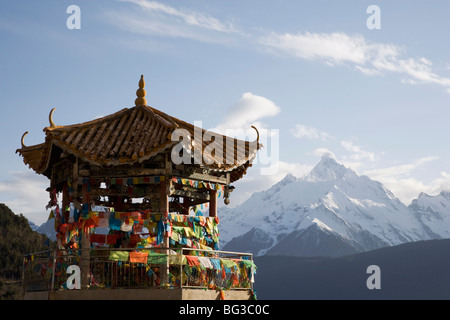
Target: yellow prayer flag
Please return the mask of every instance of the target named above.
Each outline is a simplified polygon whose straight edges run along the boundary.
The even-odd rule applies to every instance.
[[[180,235],[176,232],[172,232],[172,237],[171,237],[175,242],[179,242],[180,238]]]
[[[191,237],[189,236],[195,237],[195,234],[192,228],[188,227],[184,227],[184,230],[186,237]]]
[[[208,217],[206,222],[207,230],[210,234],[211,233],[211,229],[212,230],[214,225],[213,224],[212,218],[210,217]]]

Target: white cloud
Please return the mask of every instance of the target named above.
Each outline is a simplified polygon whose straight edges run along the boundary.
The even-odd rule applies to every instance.
[[[272,101],[264,97],[256,95],[250,92],[246,92],[236,104],[229,108],[225,113],[224,121],[211,130],[226,134],[226,130],[241,129],[247,130],[259,120],[263,118],[272,117],[278,114],[282,109]],[[264,124],[258,123],[261,127]]]
[[[404,164],[383,168],[369,170],[365,172],[365,174],[378,179],[381,178],[386,178],[390,177],[394,178],[400,176],[408,175],[415,169],[427,163],[439,159],[435,156],[430,156],[428,157],[424,157],[417,160],[411,163]]]
[[[310,152],[307,152],[308,155],[312,155],[316,156],[320,158],[322,158],[322,156],[327,155],[331,157],[336,160],[336,158],[335,154],[328,149],[326,148],[318,148]]]
[[[359,161],[368,160],[373,162],[374,161],[376,156],[374,152],[370,152],[362,149],[362,147],[356,145],[352,142],[347,140],[341,140],[341,145],[348,151],[352,153],[348,156],[345,156],[344,159],[347,160]]]
[[[368,176],[372,179],[380,182],[387,188],[407,206],[422,192],[432,195],[436,195],[443,190],[450,190],[450,173],[442,171],[440,176],[427,182],[420,180],[417,176],[415,171],[440,158],[433,156],[422,157],[411,162],[387,167],[380,167],[381,154],[379,154],[365,150],[360,146],[349,140],[341,140],[341,145],[348,154],[341,154],[338,160],[333,152],[326,148],[318,148],[306,154],[321,157],[325,154],[329,154],[340,163],[357,172]],[[367,169],[374,168],[375,165],[377,169]]]
[[[425,183],[412,176],[414,171],[428,163],[438,159],[438,157],[432,156],[431,156],[418,159],[413,162],[390,167],[367,170],[363,173],[373,179],[382,183],[398,197],[401,201],[407,205],[422,192],[430,194],[435,194],[447,186],[450,186],[450,176],[445,173],[442,173],[442,177],[435,179],[428,183]]]
[[[313,33],[307,32],[303,33],[291,34],[287,33],[283,34],[278,34],[273,32],[267,36],[260,38],[260,43],[268,46],[273,47],[291,54],[297,57],[310,60],[319,59],[323,59],[330,63],[341,63],[347,61],[359,64],[364,64],[367,59],[367,46],[363,37],[359,35],[353,37],[349,36],[344,33],[333,33],[329,34],[323,33]]]
[[[226,44],[233,43],[239,38],[254,41],[266,48],[289,54],[301,59],[323,61],[326,65],[347,64],[364,74],[372,76],[388,73],[395,73],[400,74],[402,83],[417,84],[435,84],[443,87],[450,93],[450,78],[444,77],[437,74],[432,70],[432,62],[424,57],[404,57],[406,52],[405,48],[397,44],[374,42],[369,40],[360,34],[349,35],[343,32],[321,33],[308,32],[288,33],[281,33],[271,32],[264,36],[257,38],[239,28],[234,21],[224,21],[203,12],[186,8],[170,6],[157,1],[141,0],[122,0],[122,2],[130,3],[136,6],[140,10],[134,11],[129,8],[119,11],[112,9],[107,9],[103,12],[105,21],[119,28],[137,35],[166,37],[171,38],[183,38],[205,42]],[[153,50],[156,45],[151,42],[143,45],[139,39],[125,39],[129,42],[137,41],[142,49]]]
[[[436,179],[435,182],[439,191],[450,191],[450,173],[448,173],[444,171],[441,172],[441,177]]]
[[[406,205],[409,205],[413,199],[417,198],[420,193],[424,192],[431,195],[434,191],[434,187],[432,185],[428,185],[417,179],[412,177],[408,178],[395,179],[395,178],[386,177],[379,179],[374,179],[371,177],[369,177],[380,182],[388,189],[401,201]]]
[[[49,212],[47,212],[45,207],[49,200],[48,192],[45,190],[49,185],[49,180],[45,177],[37,174],[31,171],[10,172],[10,179],[2,181],[0,181],[0,201],[6,204],[16,215],[21,213],[28,219],[39,225],[47,220]]]
[[[234,41],[233,36],[246,36],[233,22],[227,21],[222,21],[205,13],[199,11],[183,8],[176,8],[156,1],[138,0],[123,0],[121,1],[136,5],[139,10],[131,10],[134,8],[127,8],[120,11],[109,8],[104,10],[103,15],[104,20],[120,29],[142,36],[152,36],[170,38],[182,38],[204,42],[225,44]],[[149,42],[146,46],[140,39],[126,39],[128,42],[140,44],[140,48],[148,50],[153,50],[154,42]]]
[[[319,140],[326,141],[330,139],[334,139],[334,137],[327,133],[310,126],[302,125],[298,124],[291,131],[294,137],[299,138],[306,138],[312,140]]]
[[[175,8],[156,1],[136,0],[122,0],[120,1],[133,3],[137,5],[141,8],[150,12],[161,13],[165,15],[181,19],[179,20],[183,22],[188,25],[216,31],[220,32],[231,33],[237,33],[241,31],[230,22],[222,22],[216,18],[204,13],[187,9],[177,9]]]
[[[293,34],[288,33],[280,34],[272,32],[267,36],[259,38],[259,43],[266,46],[292,55],[302,59],[313,60],[321,60],[330,65],[341,64],[348,63],[363,73],[369,75],[379,75],[389,72],[397,73],[407,77],[407,80],[403,79],[403,82],[417,83],[436,84],[444,87],[448,92],[450,89],[450,78],[443,77],[438,75],[431,70],[432,62],[424,57],[416,58],[402,58],[405,52],[404,48],[400,46],[392,44],[371,42],[367,40],[360,34],[350,35],[341,32],[327,33],[312,33],[308,32]]]

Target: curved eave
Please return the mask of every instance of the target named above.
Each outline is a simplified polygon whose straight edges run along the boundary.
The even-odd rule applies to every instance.
[[[111,160],[107,162],[101,162],[91,159],[85,157],[77,151],[58,141],[51,141],[53,142],[42,143],[38,145],[21,148],[16,150],[23,158],[24,163],[38,174],[42,174],[50,178],[51,176],[51,170],[49,170],[49,166],[52,153],[56,152],[54,146],[58,147],[62,150],[77,157],[79,157],[95,165],[118,165],[129,164],[131,165],[137,162],[142,162],[174,146],[172,142],[154,149],[145,155],[134,160],[126,158]],[[237,163],[231,166],[226,167],[222,167],[218,169],[205,163],[204,166],[216,172],[225,172],[230,173],[230,182],[234,182],[240,179],[245,175],[247,170],[252,164],[253,156],[249,159],[247,159],[241,163]]]
[[[47,152],[48,154],[48,144],[44,142],[40,144],[32,146],[24,146],[21,148],[16,150],[16,153],[23,157],[23,162],[36,172],[43,175],[47,167],[48,161]]]
[[[130,109],[126,108],[108,116],[83,123],[65,126],[57,126],[50,120],[51,126],[44,128],[46,139],[44,143],[33,146],[24,146],[22,137],[22,148],[16,151],[23,157],[24,163],[38,173],[50,176],[52,163],[62,150],[90,163],[101,166],[132,164],[145,161],[162,152],[166,151],[180,142],[171,140],[172,133],[177,129],[184,129],[193,137],[197,129],[201,129],[202,137],[206,131],[181,120],[170,116],[149,106],[138,106]],[[213,133],[216,138],[222,139],[223,145],[223,153],[220,157],[216,158],[204,151],[211,142],[202,140],[201,146],[202,152],[202,166],[216,172],[230,172],[231,182],[240,179],[246,172],[261,146],[257,141],[249,142]],[[227,150],[226,145],[227,139],[232,139],[233,147]]]

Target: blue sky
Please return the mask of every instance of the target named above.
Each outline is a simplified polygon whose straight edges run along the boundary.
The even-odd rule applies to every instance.
[[[113,113],[125,107],[133,107],[138,80],[141,74],[145,75],[148,104],[169,114],[189,122],[202,121],[203,127],[218,129],[259,127],[263,137],[272,136],[266,144],[279,152],[269,158],[277,169],[272,175],[261,174],[262,163],[256,164],[236,186],[232,199],[233,206],[246,199],[252,192],[266,189],[289,173],[299,177],[308,172],[319,160],[323,153],[332,153],[339,162],[382,183],[406,204],[423,192],[433,195],[450,188],[449,111],[450,85],[450,44],[448,40],[450,25],[450,3],[446,1],[319,1],[248,0],[244,1],[54,1],[0,1],[0,89],[1,117],[0,200],[37,223],[44,223],[49,213],[45,212],[47,180],[29,170],[15,152],[25,131],[29,131],[24,144],[31,145],[44,141],[43,127],[48,126],[48,112],[55,107],[54,120],[57,125],[75,124]],[[374,3],[380,8],[380,29],[368,29],[366,22],[370,15],[365,10]],[[65,11],[71,4],[80,7],[80,29],[68,29],[66,23],[71,14]]]

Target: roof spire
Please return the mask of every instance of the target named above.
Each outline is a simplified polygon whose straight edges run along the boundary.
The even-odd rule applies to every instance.
[[[136,92],[137,97],[135,100],[135,105],[137,106],[141,105],[145,105],[147,104],[147,100],[145,99],[146,93],[145,88],[144,90],[145,84],[144,77],[142,74],[139,83],[139,88]]]

